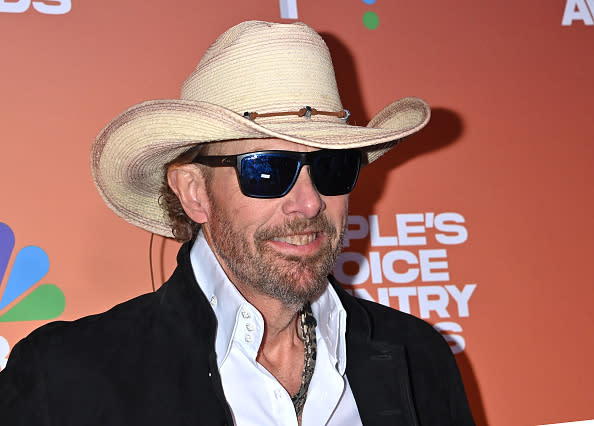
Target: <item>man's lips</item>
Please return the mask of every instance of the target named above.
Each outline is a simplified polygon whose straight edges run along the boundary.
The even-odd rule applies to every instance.
[[[273,237],[270,241],[274,241],[289,244],[295,246],[302,246],[310,244],[314,242],[321,235],[317,232],[306,232],[302,233],[289,235]]]

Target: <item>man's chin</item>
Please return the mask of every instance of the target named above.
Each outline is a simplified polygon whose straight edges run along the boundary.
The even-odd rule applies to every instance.
[[[260,257],[260,263],[263,268],[257,271],[259,284],[256,285],[262,293],[280,301],[286,305],[301,305],[318,297],[326,288],[328,282],[327,277],[326,268],[323,262],[307,262],[302,259],[293,260],[270,255],[270,253],[265,253],[267,254]]]
[[[325,280],[331,269],[328,265],[327,259],[319,255],[304,257],[287,256],[271,258],[267,256],[262,257],[281,278],[287,282],[292,282],[299,287],[307,287],[307,283],[310,283]]]
[[[299,310],[305,303],[314,301],[326,290],[328,283],[326,279],[323,281],[317,281],[313,282],[311,281],[306,284],[299,283],[290,288],[284,287],[284,291],[279,292],[280,288],[276,287],[274,294],[270,294],[268,295],[278,300],[292,310]]]

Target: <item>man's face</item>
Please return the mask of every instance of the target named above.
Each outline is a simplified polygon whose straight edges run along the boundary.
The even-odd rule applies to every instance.
[[[217,167],[210,170],[207,186],[210,213],[207,223],[203,224],[204,233],[216,256],[230,279],[246,297],[250,295],[267,296],[282,302],[286,307],[299,308],[307,301],[314,299],[326,288],[327,277],[340,251],[347,218],[348,195],[334,196],[324,196],[318,193],[311,181],[308,171],[308,166],[304,166],[293,188],[284,197],[271,199],[250,198],[241,193],[235,169],[228,167]],[[208,155],[226,155],[265,150],[313,151],[313,148],[277,139],[259,139],[213,144]]]

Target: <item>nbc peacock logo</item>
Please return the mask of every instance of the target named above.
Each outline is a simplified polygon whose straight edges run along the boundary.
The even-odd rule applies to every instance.
[[[31,245],[22,248],[17,252],[5,283],[4,277],[15,245],[14,233],[9,226],[4,223],[0,222],[0,323],[35,320],[48,320],[56,318],[61,315],[65,307],[65,296],[61,289],[55,285],[41,282],[49,270],[49,258],[45,251],[39,247]]]

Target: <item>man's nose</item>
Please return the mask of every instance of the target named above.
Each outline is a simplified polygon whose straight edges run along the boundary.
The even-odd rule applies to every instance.
[[[288,215],[300,215],[307,218],[312,218],[316,216],[325,209],[325,204],[322,197],[313,184],[309,172],[309,166],[304,166],[301,170],[297,179],[293,187],[283,199],[283,212]]]

